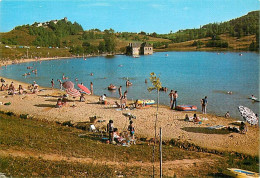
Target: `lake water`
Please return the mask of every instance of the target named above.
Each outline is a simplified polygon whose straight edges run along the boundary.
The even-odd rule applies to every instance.
[[[26,63],[7,66],[7,68],[2,67],[0,71],[1,76],[25,82],[31,83],[35,80],[39,85],[48,87],[52,86],[50,82],[52,78],[55,80],[55,87],[59,88],[57,80],[62,78],[63,72],[73,83],[77,77],[79,83],[83,82],[84,85],[89,87],[91,80],[94,85],[94,95],[100,95],[105,93],[111,97],[118,97],[118,92],[112,92],[107,90],[107,86],[111,83],[117,86],[123,85],[123,93],[126,89],[125,82],[127,77],[134,85],[128,88],[128,100],[143,99],[152,99],[156,100],[156,91],[150,93],[146,90],[151,85],[149,79],[149,73],[154,72],[159,75],[163,86],[165,86],[169,89],[167,93],[160,92],[160,104],[169,105],[169,99],[168,95],[171,89],[178,91],[179,97],[176,104],[189,104],[198,106],[198,110],[201,110],[200,99],[208,95],[208,112],[219,115],[223,115],[229,110],[232,117],[241,118],[237,107],[241,104],[252,109],[255,113],[259,113],[259,102],[252,102],[249,98],[252,94],[259,98],[259,54],[255,53],[244,53],[241,57],[239,53],[231,52],[225,53],[207,52],[160,52],[153,55],[145,56],[140,56],[140,58],[133,58],[129,56],[119,55],[113,58],[99,57],[91,57],[84,61],[82,58],[70,59],[56,60]],[[24,78],[23,74],[30,71],[26,66],[32,66],[38,70],[38,75],[33,74]],[[233,91],[232,95],[227,94],[227,91]],[[147,78],[148,84],[144,83]],[[93,72],[93,77],[89,74]]]

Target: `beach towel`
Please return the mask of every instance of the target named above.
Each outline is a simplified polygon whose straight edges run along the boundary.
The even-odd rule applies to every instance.
[[[222,129],[226,127],[222,125],[216,125],[214,126],[208,127],[208,129]]]
[[[202,118],[201,121],[207,121],[209,119],[207,118]]]

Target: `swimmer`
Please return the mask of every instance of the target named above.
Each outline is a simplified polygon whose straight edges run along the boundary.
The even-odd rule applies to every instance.
[[[253,100],[257,100],[257,98],[253,95],[251,95],[251,99]]]

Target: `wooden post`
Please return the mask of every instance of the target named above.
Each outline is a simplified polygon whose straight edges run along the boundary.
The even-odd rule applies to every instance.
[[[162,178],[163,173],[162,172],[162,129],[160,126],[160,178]]]

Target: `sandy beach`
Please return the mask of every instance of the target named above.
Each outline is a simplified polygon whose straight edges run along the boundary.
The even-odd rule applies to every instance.
[[[73,58],[71,57],[51,57],[49,58],[31,58],[25,59],[9,60],[2,60],[2,63],[1,61],[0,66],[10,65],[13,64],[24,63],[37,61],[41,61],[52,60],[62,59]]]
[[[97,128],[105,127],[110,119],[114,120],[114,125],[121,131],[126,131],[129,123],[129,119],[122,114],[124,113],[130,113],[137,118],[133,119],[137,137],[142,138],[140,137],[150,138],[154,137],[154,126],[156,111],[156,106],[148,107],[150,108],[127,110],[119,110],[113,103],[120,100],[113,98],[108,98],[109,105],[98,104],[98,96],[86,96],[86,102],[79,102],[79,98],[75,98],[75,102],[72,97],[67,104],[68,105],[61,108],[55,108],[56,103],[58,98],[66,93],[57,89],[53,89],[39,86],[43,90],[36,94],[31,94],[30,90],[27,94],[10,96],[6,91],[0,91],[0,103],[1,101],[0,110],[6,112],[10,111],[18,115],[21,114],[28,114],[31,118],[40,119],[48,121],[57,121],[61,122],[70,121],[73,123],[90,121],[90,117],[96,116],[100,120],[105,120],[105,122],[95,124]],[[177,139],[181,141],[187,141],[208,149],[214,149],[220,151],[232,151],[252,155],[259,155],[259,127],[248,125],[248,132],[246,134],[242,134],[233,132],[216,132],[207,128],[215,125],[234,126],[229,124],[236,122],[235,119],[220,117],[214,115],[197,113],[200,118],[207,118],[208,120],[202,121],[202,124],[196,124],[192,122],[184,121],[185,115],[193,116],[194,112],[183,112],[170,110],[169,107],[164,106],[160,106],[158,116],[157,128],[162,127],[164,140]],[[5,78],[6,83],[10,84],[12,80],[16,89],[17,89],[19,84],[22,84],[25,89],[29,84]],[[11,105],[2,105],[7,102],[11,102]],[[77,107],[71,107],[74,103]]]

